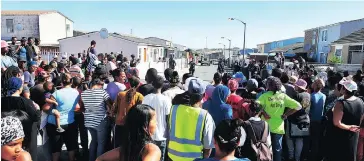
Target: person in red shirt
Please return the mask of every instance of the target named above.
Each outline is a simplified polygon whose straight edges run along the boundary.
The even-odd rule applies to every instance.
[[[227,99],[227,104],[230,104],[232,106],[233,112],[233,119],[234,119],[238,118],[243,119],[243,115],[242,108],[243,108],[241,102],[243,102],[243,98],[240,96],[236,94],[236,90],[238,89],[239,85],[238,81],[234,79],[230,79],[228,82],[228,88],[229,88],[231,92],[230,96]]]

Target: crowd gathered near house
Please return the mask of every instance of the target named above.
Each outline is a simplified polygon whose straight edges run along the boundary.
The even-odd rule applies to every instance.
[[[341,73],[330,70],[320,71],[306,64],[303,55],[291,70],[284,67],[285,51],[275,50],[280,53],[275,56],[276,67],[264,74],[247,75],[239,69],[235,70],[234,74],[222,71],[212,74],[213,81],[207,84],[194,75],[194,69],[187,73],[176,72],[173,63],[160,76],[156,68],[148,68],[145,78],[140,78],[139,70],[135,67],[140,63],[157,60],[170,52],[177,53],[186,50],[168,41],[153,37],[144,39],[113,33],[103,38],[101,31],[72,36],[73,21],[56,11],[19,12],[9,11],[1,14],[8,16],[23,16],[37,20],[39,25],[51,16],[62,17],[65,34],[58,37],[49,47],[66,54],[61,57],[43,58],[44,42],[51,43],[51,38],[46,36],[48,31],[38,27],[37,32],[46,32],[40,36],[32,35],[11,36],[10,42],[1,39],[1,159],[7,161],[18,161],[61,160],[63,145],[67,148],[68,160],[112,161],[116,160],[129,161],[193,161],[284,161],[363,161],[364,147],[364,76],[361,70],[352,75],[347,72]],[[15,25],[15,18],[6,17],[6,33],[24,32],[26,25]],[[266,70],[267,65],[265,61],[256,62],[252,58],[248,66],[250,72]],[[348,43],[344,38],[354,33],[354,31],[334,41]],[[109,49],[115,44],[123,44],[122,48]],[[42,139],[38,141],[39,134]]]

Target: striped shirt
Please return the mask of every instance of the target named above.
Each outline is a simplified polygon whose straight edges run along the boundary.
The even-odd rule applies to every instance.
[[[91,53],[89,53],[89,62],[87,68],[88,71],[93,71],[95,67],[96,64],[95,63],[97,59],[96,55]]]
[[[105,118],[106,114],[106,102],[109,98],[109,96],[105,90],[101,89],[90,89],[81,93],[81,98],[84,104],[85,110],[85,114],[84,112],[85,118],[85,125],[86,127],[97,128],[101,121]]]

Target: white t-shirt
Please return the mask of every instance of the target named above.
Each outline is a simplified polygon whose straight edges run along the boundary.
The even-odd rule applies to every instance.
[[[115,70],[117,68],[115,64],[113,62],[109,61],[106,65],[107,72],[109,73],[111,71]]]
[[[151,93],[144,97],[142,104],[145,104],[150,106],[155,109],[157,120],[157,127],[156,131],[152,137],[153,140],[158,141],[162,141],[166,140],[167,132],[168,134],[167,127],[167,118],[166,116],[170,114],[170,110],[172,105],[171,100],[167,97],[161,94],[159,94]]]
[[[180,89],[181,88],[177,86],[172,88],[171,88],[163,92],[163,95],[167,96],[170,100],[174,100],[172,99],[177,95],[185,92],[184,90]]]

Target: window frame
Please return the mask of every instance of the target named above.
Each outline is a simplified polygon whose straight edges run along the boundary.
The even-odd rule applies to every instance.
[[[14,33],[14,19],[6,19],[6,25],[7,33]],[[12,25],[11,25],[7,22],[10,22],[11,20]]]

